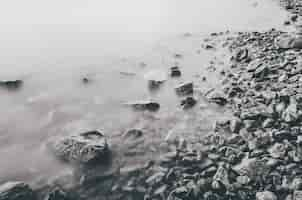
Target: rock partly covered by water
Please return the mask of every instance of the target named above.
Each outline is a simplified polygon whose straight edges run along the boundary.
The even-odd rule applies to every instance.
[[[7,182],[1,185],[0,186],[0,200],[36,200],[36,198],[34,192],[30,187],[30,186],[22,182]]]
[[[61,159],[66,161],[79,163],[86,164],[93,162],[105,163],[108,157],[109,149],[106,138],[102,132],[96,130],[92,130],[94,131],[90,131],[75,135],[65,136],[53,138],[51,142],[49,142],[49,146],[51,150],[55,155]]]
[[[127,103],[127,105],[129,105],[134,109],[140,111],[149,111],[154,112],[159,110],[160,108],[160,104],[154,101],[150,100],[143,100],[139,101],[136,101]]]
[[[8,89],[17,89],[19,88],[23,85],[23,81],[21,80],[1,80],[0,83],[0,87]]]

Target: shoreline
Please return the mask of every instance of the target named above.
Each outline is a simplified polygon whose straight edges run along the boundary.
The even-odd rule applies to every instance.
[[[107,172],[97,177],[93,176],[103,168],[80,168],[78,184],[69,188],[62,184],[36,190],[39,199],[51,194],[46,200],[67,199],[164,199],[172,200],[180,199],[185,200],[204,199],[209,200],[240,199],[275,200],[279,199],[296,200],[302,199],[302,170],[299,166],[302,161],[302,93],[300,86],[302,82],[302,66],[298,60],[302,55],[301,48],[280,48],[276,40],[285,33],[275,30],[265,32],[254,32],[211,34],[203,44],[211,50],[207,44],[214,44],[216,48],[227,48],[231,52],[232,58],[225,68],[211,73],[220,74],[223,89],[212,91],[204,96],[208,101],[228,108],[233,111],[233,117],[228,120],[216,121],[213,131],[204,137],[200,149],[192,147],[186,143],[185,139],[180,139],[173,144],[169,153],[162,155],[158,161],[149,161],[146,165],[128,166]],[[18,185],[26,194],[31,192],[28,188]],[[4,189],[0,187],[0,198]],[[220,42],[222,36],[224,43]]]

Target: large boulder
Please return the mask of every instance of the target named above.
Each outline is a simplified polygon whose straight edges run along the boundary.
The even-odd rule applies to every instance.
[[[57,137],[53,139],[49,142],[49,146],[56,156],[57,156],[61,159],[66,161],[79,163],[86,164],[97,161],[98,162],[103,163],[108,157],[109,150],[106,138],[102,133],[96,130],[93,130],[76,135],[72,135],[63,137]]]
[[[35,200],[36,198],[34,193],[32,189],[26,184],[22,182],[15,182],[11,181],[13,182],[7,182],[1,185],[0,186],[0,200]]]

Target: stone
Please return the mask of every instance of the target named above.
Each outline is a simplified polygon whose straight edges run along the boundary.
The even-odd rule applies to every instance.
[[[232,133],[239,133],[240,129],[241,129],[243,124],[241,120],[239,118],[235,118],[231,120],[230,123],[230,129]]]
[[[159,88],[163,83],[163,81],[152,80],[148,80],[148,87],[150,90],[154,90]]]
[[[231,185],[230,184],[230,183],[228,175],[228,171],[224,165],[220,165],[216,172],[216,173],[213,178],[213,181],[217,181],[221,183],[225,186]]]
[[[295,190],[293,194],[293,200],[302,200],[302,190]]]
[[[1,81],[0,82],[0,87],[2,87],[8,89],[18,89],[23,85],[23,81],[21,80],[3,80]]]
[[[227,98],[225,96],[222,92],[211,92],[207,97],[209,102],[215,103],[222,106],[226,105],[228,102]]]
[[[291,189],[294,190],[302,190],[302,178],[301,177],[298,177],[294,178],[291,185]]]
[[[247,59],[249,55],[248,54],[248,49],[241,49],[238,51],[237,52],[235,56],[236,61],[239,62],[243,61]]]
[[[56,137],[51,140],[48,145],[51,151],[59,158],[66,161],[70,162],[74,162],[78,163],[87,164],[91,162],[95,162],[106,163],[109,153],[109,149],[106,138],[101,132],[97,130],[92,130],[94,131],[90,131],[75,135]]]
[[[128,103],[126,104],[132,106],[135,110],[144,111],[156,112],[157,111],[160,109],[160,104],[154,101],[148,100],[144,100],[146,101],[137,101]]]
[[[236,181],[242,185],[246,185],[249,184],[250,180],[250,178],[248,176],[244,175],[242,176],[238,176],[236,179]]]
[[[193,88],[193,82],[186,82],[188,83],[183,83],[176,87],[175,90],[178,95],[188,95],[193,94],[194,89]]]
[[[197,101],[194,97],[187,97],[181,101],[181,105],[183,108],[184,109],[188,109],[196,105]]]
[[[282,35],[277,38],[276,38],[275,42],[276,46],[280,48],[281,49],[288,49],[293,48],[294,40],[295,39],[291,36],[286,34],[284,34]]]
[[[180,77],[181,76],[181,72],[178,66],[173,66],[175,67],[171,67],[170,70],[170,76],[173,77]]]
[[[271,157],[273,158],[277,158],[284,159],[285,155],[286,157],[287,151],[286,146],[284,144],[280,143],[276,143],[268,150],[269,152]]]
[[[139,138],[143,136],[143,131],[139,129],[132,129],[128,130],[125,134],[124,132],[123,137],[127,138],[131,138],[135,139]]]
[[[268,191],[265,191],[261,192],[257,192],[256,195],[256,200],[277,200],[277,196],[272,192]]]
[[[67,192],[65,192],[59,188],[56,188],[49,193],[47,195],[44,199],[45,200],[71,200],[66,193]]]
[[[15,182],[11,181],[13,182],[7,182],[1,185],[0,186],[0,200],[36,200],[36,196],[34,192],[30,187],[30,186],[22,182]]]

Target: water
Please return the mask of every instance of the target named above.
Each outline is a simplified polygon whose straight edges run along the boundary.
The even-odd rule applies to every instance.
[[[184,112],[179,107],[179,100],[174,93],[173,87],[184,80],[200,80],[196,75],[207,75],[205,68],[213,55],[201,49],[202,35],[217,31],[227,31],[266,30],[270,28],[281,28],[286,14],[273,3],[266,0],[206,0],[200,1],[186,0],[113,0],[109,1],[99,0],[67,0],[63,1],[55,0],[49,1],[29,0],[25,1],[9,0],[0,9],[0,79],[20,78],[24,80],[24,88],[15,92],[0,90],[1,99],[0,136],[0,181],[12,179],[31,181],[45,176],[50,178],[69,167],[57,162],[44,148],[45,141],[52,136],[79,132],[96,128],[103,130],[108,136],[113,149],[118,152],[128,151],[119,136],[128,128],[142,128],[147,134],[143,147],[142,159],[159,156],[154,148],[171,132],[176,132],[171,135],[183,134],[187,137],[197,138],[211,129],[213,118],[226,115],[225,111],[209,105],[200,106],[195,110]],[[179,64],[185,75],[179,80],[168,80],[158,93],[150,93],[144,76],[151,71],[158,70],[165,72],[175,64]],[[161,110],[155,114],[135,112],[121,105],[125,102],[151,98],[161,102]],[[84,76],[92,80],[89,84],[83,85],[81,80]],[[203,85],[207,87],[216,81],[215,77],[209,77],[209,83]],[[183,54],[183,58],[174,58],[175,53]],[[129,162],[140,162],[139,156]],[[184,36],[184,33],[191,33],[190,37]]]

